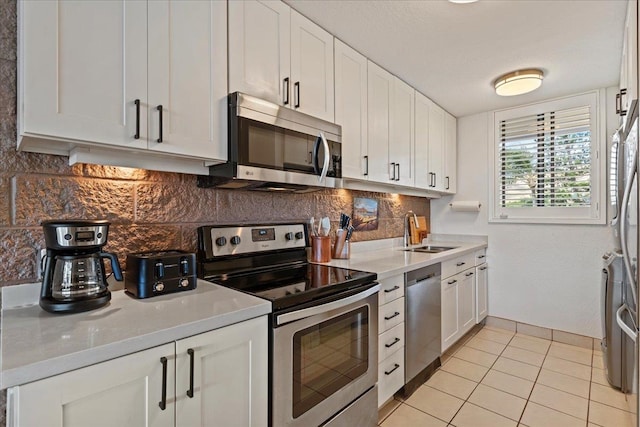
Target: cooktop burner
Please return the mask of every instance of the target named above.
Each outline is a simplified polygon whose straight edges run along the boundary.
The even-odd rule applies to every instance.
[[[306,249],[308,242],[306,224],[300,224],[287,224],[225,227],[207,226],[198,228],[199,249],[198,260],[200,277],[218,284],[239,290],[271,301],[275,312],[302,305],[344,292],[350,291],[375,282],[377,274],[319,264],[307,263]]]
[[[305,264],[269,270],[209,279],[216,283],[252,294],[272,301],[274,311],[292,307],[325,297],[346,290],[352,289],[375,281],[376,274],[347,269],[315,264],[305,263]]]

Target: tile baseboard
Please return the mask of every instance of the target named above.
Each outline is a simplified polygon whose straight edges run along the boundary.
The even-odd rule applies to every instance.
[[[581,335],[554,329],[546,328],[506,319],[492,316],[487,316],[486,321],[486,325],[504,329],[522,334],[546,339],[589,349],[600,350],[600,340],[596,338]]]

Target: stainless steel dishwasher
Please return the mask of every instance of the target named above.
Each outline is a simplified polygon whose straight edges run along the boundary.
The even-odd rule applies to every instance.
[[[405,385],[402,392],[407,397],[413,393],[440,365],[441,335],[441,265],[439,263],[405,273]]]

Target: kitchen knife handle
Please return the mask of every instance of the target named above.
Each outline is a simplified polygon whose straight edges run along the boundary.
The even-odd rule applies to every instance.
[[[367,155],[364,156],[365,162],[365,171],[363,175],[366,176],[368,176],[369,172],[369,156]]]
[[[158,144],[163,142],[163,106],[158,104],[157,109],[159,113],[159,137],[157,140]]]
[[[136,109],[136,118],[135,122],[136,130],[134,137],[134,139],[139,139],[140,137],[140,99],[136,99],[134,102]]]
[[[283,105],[288,105],[289,103],[289,95],[290,81],[289,77],[285,77],[283,81]]]
[[[190,386],[188,390],[187,391],[187,395],[189,398],[193,398],[194,394],[194,361],[195,357],[194,354],[194,350],[190,348],[187,352],[190,358],[190,371],[189,382]]]
[[[300,106],[300,83],[299,81],[294,83],[295,97],[296,102],[295,103],[294,107],[297,108],[301,107]]]
[[[162,365],[162,398],[159,404],[160,409],[164,411],[166,408],[167,381],[167,359],[166,357],[162,357],[161,356],[160,361]]]

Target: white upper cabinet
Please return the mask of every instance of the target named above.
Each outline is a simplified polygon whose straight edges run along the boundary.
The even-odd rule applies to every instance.
[[[428,171],[430,184],[429,188],[436,191],[444,191],[445,187],[444,171],[445,155],[445,111],[433,102],[429,100],[429,115],[428,160]]]
[[[154,0],[148,3],[149,19],[149,149],[177,154],[222,159],[227,159],[227,121],[226,2],[193,0],[176,2]]]
[[[362,55],[337,39],[335,39],[335,120],[342,128],[342,177],[366,179],[368,171],[367,130],[367,59]]]
[[[147,2],[115,1],[79,2],[51,1],[44,2],[20,1],[19,92],[19,132],[24,135],[94,142],[132,148],[146,148],[146,115],[147,81]],[[136,99],[141,102],[138,128],[136,117]]]
[[[448,193],[455,193],[457,190],[457,119],[446,111],[444,119],[445,121],[445,149],[444,172],[444,191]]]
[[[291,9],[281,1],[236,0],[228,2],[229,26],[229,92],[244,92],[280,105],[291,105],[290,51],[291,41],[290,21]]]
[[[414,163],[415,187],[425,189],[429,189],[432,184],[431,176],[429,172],[429,110],[431,102],[428,98],[416,91],[415,96],[414,130],[414,154]]]
[[[627,7],[627,13],[623,38],[623,48],[621,60],[620,75],[620,91],[616,97],[616,113],[620,115],[620,120],[623,125],[626,120],[626,115],[629,110],[631,105],[631,101],[638,98],[638,39],[638,9],[637,0],[629,0]]]
[[[392,170],[389,160],[389,153],[391,108],[393,92],[394,76],[369,60],[368,67],[368,174],[369,180],[385,183],[392,183]]]
[[[291,71],[293,103],[293,108],[308,114],[334,123],[334,54],[333,50],[334,42],[333,36],[292,9],[291,14]]]
[[[391,110],[390,133],[391,137],[389,147],[389,159],[391,166],[396,169],[392,173],[392,178],[397,184],[407,186],[413,186],[414,182],[412,158],[414,143],[414,108],[415,90],[410,86],[394,76]]]
[[[229,2],[229,93],[239,91],[333,122],[334,120],[333,36],[280,1],[241,0]]]
[[[205,161],[213,163],[227,160],[227,59],[226,1],[115,1],[19,1],[20,40],[19,69],[19,149],[40,152],[69,155],[72,163],[77,161],[183,172],[206,173]],[[153,151],[153,156],[133,156],[120,148]]]

